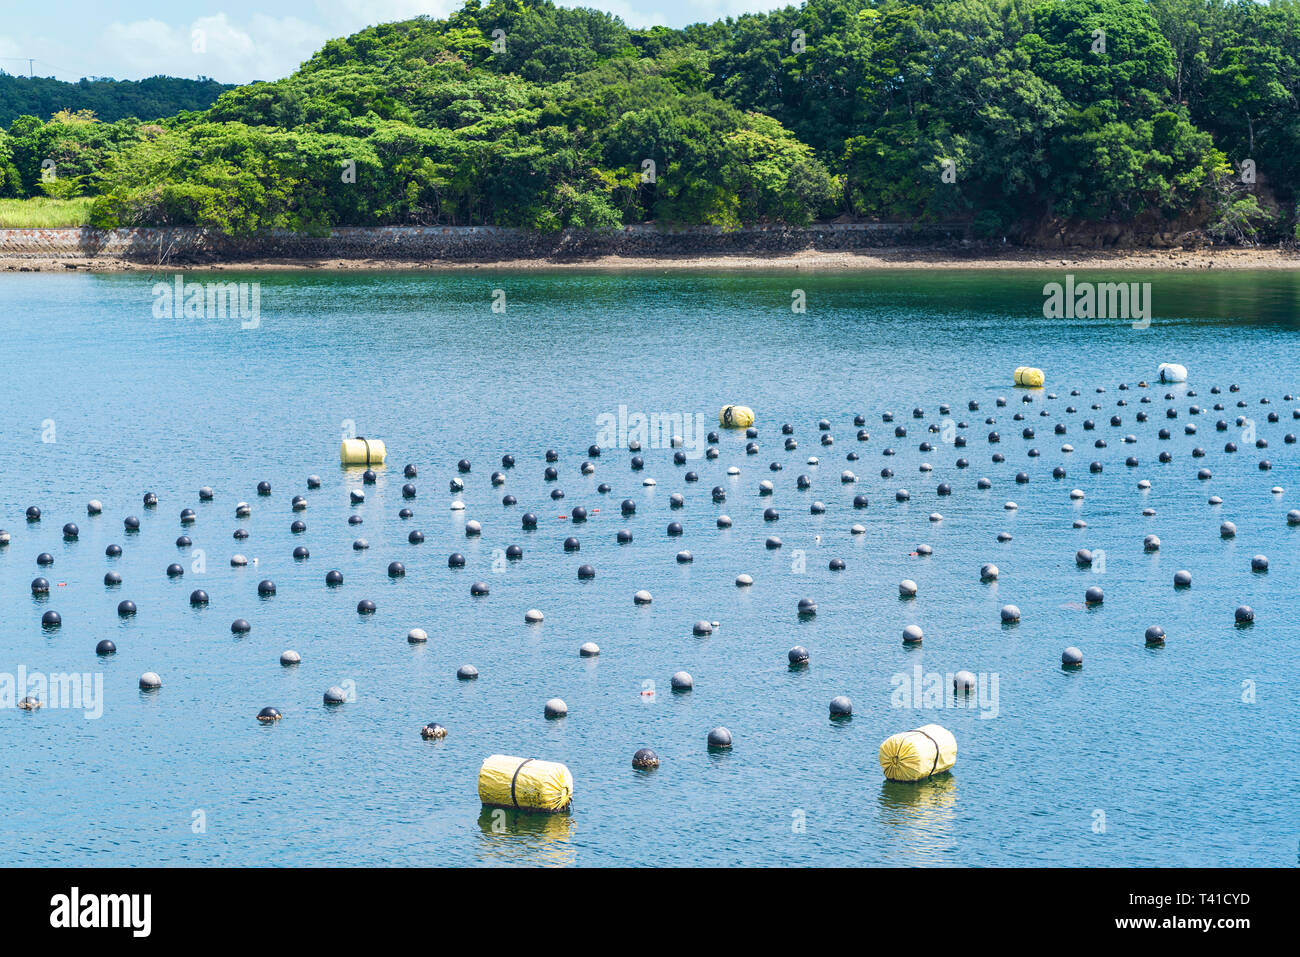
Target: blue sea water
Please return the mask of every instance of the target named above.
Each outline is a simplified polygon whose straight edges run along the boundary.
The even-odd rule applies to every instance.
[[[188,281],[260,282],[260,320],[155,318],[153,285],[174,275],[9,274],[0,279],[2,391],[0,602],[5,618],[0,675],[84,673],[102,682],[102,717],[74,708],[0,709],[6,812],[0,828],[0,862],[17,865],[1293,865],[1300,854],[1296,797],[1300,534],[1285,518],[1300,502],[1292,394],[1300,392],[1300,273],[1122,273],[1153,285],[1150,329],[1113,319],[1044,319],[1042,286],[1065,275],[1019,271],[621,273],[473,271],[446,273],[186,273]],[[673,465],[671,448],[646,448],[640,473],[620,446],[587,456],[608,414],[702,414],[708,430],[731,401],[755,408],[759,452],[746,455],[744,433],[723,432],[719,457]],[[566,762],[577,782],[570,816],[492,815],[477,800],[477,767],[492,752]],[[885,783],[876,759],[882,739],[930,722],[952,730],[960,749],[954,770],[922,784]],[[362,473],[338,466],[338,440],[348,430],[386,440],[390,458],[359,507],[348,503]],[[972,708],[905,698],[918,674],[977,673],[985,694]],[[1046,370],[1045,390],[1014,389],[1011,370],[1026,363]],[[706,733],[721,724],[736,737],[730,753],[707,752]],[[1187,365],[1187,385],[1156,384],[1158,363]],[[629,764],[636,748],[654,747],[663,765],[647,774]],[[461,458],[471,461],[458,513],[448,484]],[[355,689],[355,700],[330,709],[321,696],[333,684]],[[1081,671],[1061,670],[1060,653],[1072,644],[1086,655]],[[1080,547],[1105,551],[1104,569],[1075,566]],[[810,667],[791,671],[785,653],[797,643],[810,650]],[[417,498],[402,499],[404,463],[418,465]],[[694,675],[694,691],[674,695],[667,679],[679,669]],[[828,701],[850,695],[853,718],[831,722]],[[506,452],[517,458],[502,488],[488,482]],[[565,699],[568,718],[544,720],[544,700]],[[545,449],[558,450],[558,481],[543,480]],[[444,742],[420,739],[427,721],[448,726]],[[901,643],[906,624],[925,629],[921,647]],[[1163,648],[1143,644],[1150,624],[1167,630]],[[285,714],[274,726],[254,720],[267,704]],[[1021,607],[1019,625],[1000,623],[1004,603]],[[691,635],[699,618],[720,623],[709,638]],[[162,676],[157,692],[137,688],[143,671]],[[1253,626],[1234,625],[1240,604],[1256,609]],[[1082,605],[1089,585],[1105,589],[1103,605]],[[37,574],[53,583],[46,599],[29,592]],[[799,448],[785,451],[779,425],[789,422]],[[818,602],[814,619],[795,615],[802,597]],[[983,562],[1000,566],[997,583],[980,583]],[[582,526],[564,518],[578,504],[592,511]],[[1191,571],[1193,587],[1175,591],[1175,570]],[[898,598],[902,578],[918,583],[916,599]],[[499,560],[507,544],[523,546],[521,562]],[[455,679],[463,663],[480,669],[475,683]],[[63,616],[56,632],[40,626],[47,609]],[[297,668],[277,663],[289,647],[303,655]],[[428,630],[427,645],[407,644],[411,627]],[[1268,555],[1268,573],[1251,572],[1252,555]]]

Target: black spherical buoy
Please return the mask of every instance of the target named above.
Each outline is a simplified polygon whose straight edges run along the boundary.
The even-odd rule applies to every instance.
[[[179,563],[174,563],[167,566],[166,573],[169,578],[173,578],[182,577],[184,573],[183,567]]]
[[[41,510],[35,506],[31,506],[26,509],[26,520],[30,523],[35,523],[40,521],[41,517]]]
[[[265,596],[270,596],[276,594],[276,588],[275,583],[268,579],[269,580],[263,580],[258,584],[257,589],[259,594]]]
[[[36,577],[31,583],[31,592],[34,594],[48,594],[50,590],[50,584],[48,580],[43,577]]]
[[[122,578],[120,574],[113,571],[108,571],[104,577],[104,586],[113,587],[119,586],[122,582]]]
[[[634,754],[632,760],[632,766],[640,770],[651,770],[659,767],[660,763],[659,758],[655,752],[648,748],[640,748]]]
[[[1097,586],[1091,586],[1086,590],[1085,597],[1085,603],[1088,605],[1094,605],[1103,603],[1104,599],[1104,594],[1102,589]]]
[[[190,604],[193,606],[200,606],[209,604],[209,597],[205,590],[197,589],[190,594]]]
[[[817,605],[815,601],[809,598],[803,598],[798,601],[798,615],[802,618],[809,618],[817,615]]]
[[[1235,611],[1235,621],[1239,624],[1247,624],[1254,621],[1255,615],[1253,610],[1250,606],[1244,605],[1238,607]]]
[[[331,570],[325,574],[325,583],[329,586],[334,586],[341,585],[345,579],[339,570]]]
[[[138,517],[132,516],[128,516],[124,521],[124,529],[129,532],[134,532],[139,530],[140,526],[140,521]]]
[[[713,729],[708,733],[707,744],[709,750],[727,750],[731,748],[733,744],[733,739],[729,730],[721,726]]]
[[[44,613],[42,617],[42,626],[49,629],[58,628],[61,624],[61,616],[57,611],[49,610]]]
[[[268,496],[271,494],[271,486],[269,482],[265,481],[260,481],[257,486],[257,491],[259,495]]]
[[[368,599],[362,599],[357,606],[357,613],[361,615],[367,615],[375,613],[376,609],[376,603]]]
[[[575,537],[567,537],[563,543],[563,550],[567,552],[576,551],[580,550],[580,541]]]
[[[115,643],[108,639],[103,639],[97,643],[95,650],[97,655],[104,656],[115,654],[117,649]]]
[[[799,646],[795,646],[788,651],[787,656],[790,666],[795,667],[806,666],[809,662],[809,654],[806,648]]]
[[[1165,642],[1166,634],[1163,628],[1157,625],[1154,625],[1147,628],[1145,632],[1145,642],[1149,645],[1163,645]]]
[[[452,553],[448,558],[447,563],[449,568],[457,568],[464,567],[466,563],[465,557],[460,553]]]
[[[122,600],[117,607],[117,612],[120,617],[129,617],[135,615],[137,611],[135,603],[129,600]]]
[[[535,529],[537,526],[537,518],[535,514],[528,512],[521,517],[521,524],[524,529]]]
[[[489,595],[489,588],[487,584],[483,582],[476,582],[470,586],[470,595],[479,597]]]
[[[77,525],[73,523],[68,523],[64,525],[62,530],[64,539],[67,540],[72,541],[77,539],[79,535],[79,530]]]
[[[408,542],[411,544],[420,544],[424,542],[425,538],[423,533],[418,530],[412,530],[408,535]]]
[[[106,547],[105,551],[106,557],[120,557],[122,554],[122,550],[121,546],[115,544],[111,544]]]
[[[388,574],[390,578],[397,578],[405,576],[406,570],[404,564],[398,561],[392,561],[388,567]]]
[[[292,551],[292,556],[295,560],[302,561],[307,559],[311,556],[309,550],[306,546],[296,546]]]
[[[268,706],[263,708],[257,713],[256,717],[258,721],[264,724],[269,724],[281,720],[282,714],[277,708]]]
[[[245,634],[251,632],[251,625],[246,619],[238,618],[231,624],[231,632],[235,634]]]

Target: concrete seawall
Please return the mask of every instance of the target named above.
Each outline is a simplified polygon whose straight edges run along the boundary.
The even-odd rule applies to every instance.
[[[147,227],[101,231],[88,228],[0,229],[0,257],[15,259],[117,259],[143,263],[176,264],[264,259],[496,261],[523,259],[577,259],[602,256],[682,257],[739,254],[786,254],[809,250],[845,252],[902,247],[958,247],[965,231],[957,225],[829,224],[804,228],[765,226],[726,230],[714,227],[662,228],[647,224],[618,229],[545,232],[499,227],[341,227],[319,237],[278,230],[249,238],[232,237],[199,227]]]

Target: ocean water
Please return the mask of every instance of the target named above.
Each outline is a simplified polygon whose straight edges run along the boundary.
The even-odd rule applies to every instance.
[[[1290,865],[1296,863],[1300,530],[1285,519],[1300,503],[1294,415],[1300,391],[1300,273],[1186,272],[1118,275],[1153,285],[1150,328],[1117,319],[1044,319],[1043,286],[1064,272],[682,273],[482,272],[184,274],[188,281],[260,282],[260,320],[154,317],[154,284],[175,275],[9,274],[0,279],[2,390],[0,605],[6,615],[0,667],[0,741],[6,797],[0,859],[11,865]],[[492,814],[476,798],[477,767],[492,752],[566,762],[577,781],[570,815]],[[602,429],[623,410],[717,428],[718,407],[735,401],[755,408],[758,452],[746,455],[744,433],[723,431],[716,460],[647,447],[643,472]],[[885,783],[876,759],[882,739],[931,722],[952,730],[960,749],[953,771],[918,785]],[[75,673],[103,689],[94,706],[15,709],[16,680]],[[359,507],[348,502],[362,471],[338,466],[338,439],[349,431],[385,439],[390,456]],[[912,693],[962,668],[981,680],[969,704]],[[1043,367],[1046,389],[1014,389],[1013,367]],[[1187,385],[1155,383],[1158,363],[1185,363]],[[721,724],[736,738],[731,752],[709,753],[705,735]],[[854,701],[851,720],[830,721],[827,702],[841,693]],[[1063,671],[1059,655],[1072,644],[1086,655],[1082,670]],[[659,752],[658,771],[631,768],[638,747]],[[694,675],[694,691],[675,695],[668,678],[679,669]],[[460,458],[473,463],[461,495],[448,491]],[[406,462],[418,465],[417,498],[402,499]],[[499,489],[488,481],[506,452],[517,460]],[[1145,647],[1143,632],[1156,623],[1168,632],[1164,647]],[[326,708],[321,695],[337,684],[356,699]],[[560,696],[570,715],[546,721],[542,703]],[[558,450],[558,480],[543,480],[545,449]],[[785,653],[806,646],[811,666],[792,671]],[[1075,566],[1081,547],[1105,552],[1093,569]],[[440,743],[420,739],[429,720],[451,731]],[[268,704],[285,714],[274,726],[254,720]],[[901,642],[907,624],[924,628],[920,647]],[[1018,625],[1000,623],[1004,603],[1023,610]],[[137,688],[145,670],[162,676],[158,691]],[[1242,603],[1258,615],[1248,628],[1233,622]],[[709,638],[691,634],[698,619],[719,622]],[[983,562],[1000,566],[998,582],[980,583]],[[1104,604],[1083,606],[1090,585],[1104,588]],[[795,614],[802,597],[818,602],[814,619]],[[793,424],[797,450],[784,449],[781,423]],[[37,574],[52,582],[47,598],[29,591]],[[1175,570],[1192,572],[1192,588],[1175,591]],[[289,647],[303,655],[297,668],[277,663]],[[902,578],[918,583],[915,599],[899,599]],[[407,644],[411,627],[427,629],[427,645]],[[63,616],[57,631],[41,628],[48,609]],[[482,677],[455,679],[468,662]]]

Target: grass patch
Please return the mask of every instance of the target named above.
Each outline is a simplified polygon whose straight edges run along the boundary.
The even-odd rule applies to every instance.
[[[0,228],[52,228],[86,226],[93,198],[83,197],[68,199],[57,199],[46,197],[27,199],[0,199]]]

